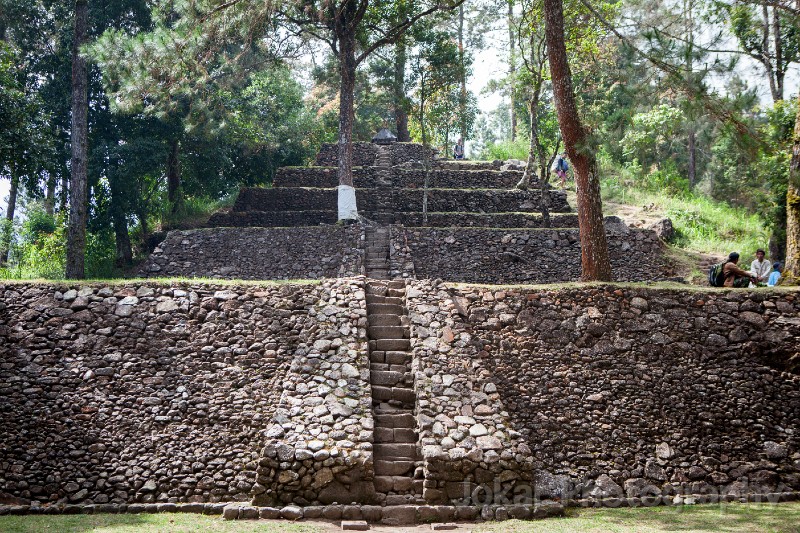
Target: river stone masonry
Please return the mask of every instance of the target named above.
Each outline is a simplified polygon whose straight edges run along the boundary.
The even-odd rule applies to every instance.
[[[358,277],[311,284],[238,284],[133,282],[116,286],[20,283],[0,284],[0,409],[6,422],[0,430],[0,497],[5,501],[109,506],[108,510],[187,510],[222,512],[215,502],[240,501],[238,508],[225,507],[226,517],[359,518],[393,524],[417,520],[528,517],[560,511],[558,505],[536,503],[553,499],[574,505],[603,499],[609,505],[635,505],[753,498],[754,493],[784,499],[800,488],[800,384],[797,361],[800,338],[800,294],[785,290],[694,290],[605,285],[576,288],[453,286],[435,281],[371,281]],[[413,415],[400,433],[420,447],[420,469],[414,468],[410,492],[383,484],[378,447],[389,434],[374,405],[389,399]],[[382,351],[368,328],[382,327],[368,302],[385,284],[384,298],[401,298],[396,291],[405,286],[404,313],[393,317],[409,325],[410,372],[406,353],[402,371],[370,358]],[[375,372],[396,372],[414,395],[382,398],[370,364],[386,365]],[[414,504],[394,505],[396,497],[414,496]],[[425,505],[417,504],[419,480]],[[60,513],[66,506],[38,507]]]
[[[415,355],[423,365],[439,360],[439,372],[429,372],[429,385],[417,374],[420,422],[431,426],[420,434],[443,449],[478,454],[480,442],[462,444],[477,422],[481,434],[498,436],[501,453],[518,461],[505,476],[532,476],[534,496],[561,500],[647,498],[675,502],[786,492],[800,488],[800,444],[796,430],[800,422],[800,380],[796,361],[800,351],[800,298],[795,291],[700,291],[607,286],[552,290],[544,288],[458,287],[419,281],[408,290],[409,311],[415,330]],[[487,416],[487,420],[450,417],[459,427],[448,427],[441,415],[459,406]],[[426,481],[466,472],[453,465],[452,457],[437,470],[426,472]],[[461,483],[472,483],[469,470]],[[486,480],[498,479],[496,470]]]
[[[446,291],[440,290],[431,281],[419,281],[409,285],[406,295],[413,340],[415,387],[417,398],[417,422],[423,454],[425,483],[424,498],[429,504],[474,505],[510,502],[503,500],[495,501],[494,497],[502,495],[517,504],[533,503],[533,453],[521,434],[515,429],[492,376],[475,356],[473,335],[463,328],[458,316],[458,304]]]
[[[19,283],[0,284],[0,408],[4,422],[0,430],[0,491],[28,500],[90,504],[150,502],[212,502],[251,499],[260,449],[296,354],[310,350],[318,341],[345,340],[349,335],[319,329],[331,318],[311,312],[326,293],[350,281],[328,281],[321,285],[271,285],[242,287],[234,285],[134,283],[115,286]]]
[[[374,500],[373,475],[373,428],[367,347],[367,311],[363,277],[322,289],[319,302],[308,310],[308,315],[316,321],[315,342],[298,347],[282,384],[283,392],[265,437],[266,441],[259,464],[253,501],[255,505],[295,504],[300,505],[360,502],[367,503]]]

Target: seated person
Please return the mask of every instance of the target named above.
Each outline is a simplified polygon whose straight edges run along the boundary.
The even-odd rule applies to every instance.
[[[724,287],[735,287],[739,288],[748,287],[751,282],[755,282],[756,278],[749,272],[742,269],[737,266],[740,256],[737,252],[731,252],[729,257],[723,268],[724,282]]]
[[[773,270],[769,277],[767,282],[767,286],[775,286],[778,282],[781,276],[781,269],[782,271],[781,265],[778,261],[773,264]]]
[[[749,286],[753,287],[757,285],[762,285],[766,282],[770,272],[771,264],[765,260],[765,251],[762,249],[758,249],[756,253],[756,259],[752,261],[750,271],[756,279],[756,284],[752,284]]]

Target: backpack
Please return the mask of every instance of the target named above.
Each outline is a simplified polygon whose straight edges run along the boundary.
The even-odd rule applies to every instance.
[[[728,262],[727,261],[713,265],[709,268],[708,277],[708,281],[711,287],[720,287],[724,286],[724,265]]]
[[[561,158],[559,161],[559,166],[562,171],[566,172],[569,170],[569,166],[566,160],[567,159]]]

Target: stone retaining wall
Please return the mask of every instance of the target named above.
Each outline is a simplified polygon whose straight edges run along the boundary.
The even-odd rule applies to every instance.
[[[523,191],[495,189],[462,190],[458,189],[430,189],[428,193],[428,210],[432,212],[460,212],[509,213],[539,211],[539,190]],[[233,207],[234,212],[259,211],[310,211],[337,205],[337,189],[298,188],[242,188]],[[423,191],[418,189],[357,189],[356,194],[359,211],[366,214],[377,212],[421,212],[423,205]],[[550,191],[550,210],[554,212],[570,212],[564,191]]]
[[[333,224],[337,223],[338,213],[334,208],[330,210],[288,211],[277,211],[217,212],[210,217],[206,225],[210,227],[281,227],[314,226],[325,224]]]
[[[433,169],[430,173],[429,184],[430,188],[465,189],[473,188],[482,189],[513,189],[520,179],[523,173],[519,171],[471,170]],[[354,185],[358,188],[392,187],[397,188],[423,188],[426,183],[423,169],[408,169],[397,167],[391,169],[391,180],[385,180],[376,167],[355,167],[353,171]],[[283,167],[277,170],[272,186],[278,188],[294,187],[333,188],[338,185],[337,169],[333,167]],[[538,181],[533,180],[529,188],[536,188],[540,186]]]
[[[417,423],[424,460],[424,497],[429,504],[489,509],[487,516],[502,518],[537,501],[553,498],[568,503],[604,498],[617,504],[680,503],[800,490],[800,375],[800,292],[783,290],[685,290],[610,285],[563,289],[454,287],[429,281],[409,281],[406,298],[414,358]],[[303,285],[233,285],[139,282],[115,286],[19,283],[0,284],[0,499],[75,504],[159,504],[164,511],[177,502],[250,501],[273,514],[287,503],[323,512],[324,505],[372,502],[372,425],[363,277]],[[419,518],[435,507],[405,506],[368,511],[381,519]],[[403,262],[404,250],[392,250],[392,264]]]
[[[479,400],[494,399],[483,411],[490,421],[499,421],[527,444],[535,460],[535,493],[538,498],[654,498],[680,502],[690,493],[725,498],[790,491],[800,487],[800,375],[784,371],[795,367],[800,351],[800,293],[763,291],[702,291],[609,287],[555,290],[471,288],[459,289],[418,281],[408,305],[419,341],[414,350],[423,367],[444,368],[428,373],[428,379],[437,385],[449,365],[448,382],[434,389],[430,405],[451,409],[459,402],[481,405],[479,401],[448,386],[459,381],[470,383]]]
[[[423,161],[424,148],[421,144],[411,143],[393,143],[387,146],[391,153],[392,159],[392,165],[400,165],[412,162],[419,162]],[[360,142],[352,143],[353,151],[352,166],[362,167],[373,166],[378,152],[378,146],[372,143]],[[315,162],[315,166],[330,167],[338,167],[338,144],[326,143],[321,146]]]
[[[374,495],[372,457],[373,427],[367,335],[367,313],[363,278],[338,283],[334,289],[322,290],[320,304],[309,309],[309,316],[316,321],[318,328],[314,333],[316,341],[295,352],[291,367],[282,381],[283,393],[266,434],[267,439],[259,462],[257,484],[254,489],[254,503],[258,505],[292,504],[313,505],[352,502],[369,503]]]
[[[338,285],[269,285],[248,287],[206,284],[138,284],[115,286],[76,286],[60,284],[0,284],[0,413],[0,492],[24,499],[63,503],[208,502],[249,499],[256,481],[255,465],[294,358],[333,334],[311,309]]]
[[[362,228],[356,225],[283,228],[213,228],[169,232],[166,239],[156,249],[141,269],[142,274],[152,277],[201,277],[266,280],[275,279],[315,279],[353,276],[363,272]]]
[[[407,306],[412,327],[413,368],[417,401],[417,428],[422,446],[425,474],[424,499],[431,504],[474,505],[511,502],[496,502],[491,495],[502,493],[511,496],[514,504],[527,504],[533,501],[533,457],[529,446],[513,424],[491,375],[481,371],[481,361],[474,358],[471,334],[460,332],[450,314],[452,302],[437,294],[431,282],[415,282],[407,288]]]
[[[441,278],[450,281],[484,283],[554,283],[580,280],[581,270],[579,234],[578,229],[500,229],[478,228],[407,228],[398,237],[403,242],[396,242],[395,247],[408,247],[418,278]],[[662,244],[653,231],[628,228],[622,224],[606,224],[608,243],[614,277],[619,281],[638,281],[664,279]]]
[[[542,227],[542,219],[539,213],[445,213],[429,212],[426,223],[422,212],[405,213],[372,214],[371,217],[383,224],[401,224],[406,226],[451,227],[522,228],[535,228]],[[212,215],[207,223],[208,227],[279,227],[312,226],[323,224],[334,224],[337,220],[337,212],[333,210],[314,210],[312,211],[277,211],[219,212]],[[578,224],[577,215],[571,214],[552,214],[550,228],[575,228]]]

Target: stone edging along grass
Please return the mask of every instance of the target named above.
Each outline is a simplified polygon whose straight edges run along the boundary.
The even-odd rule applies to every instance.
[[[34,505],[0,505],[0,515],[118,514],[165,513],[188,513],[221,516],[226,520],[275,519],[295,520],[308,519],[339,520],[365,520],[369,522],[390,525],[458,521],[502,521],[510,519],[541,519],[564,516],[566,508],[609,508],[675,506],[728,503],[781,503],[800,500],[800,492],[783,492],[779,493],[751,494],[745,496],[723,495],[684,495],[635,498],[616,498],[571,500],[565,503],[548,500],[528,505],[441,506],[413,505],[390,506],[348,505],[265,507],[255,507],[244,502],[222,503],[93,504],[86,505],[60,504],[46,506]]]

